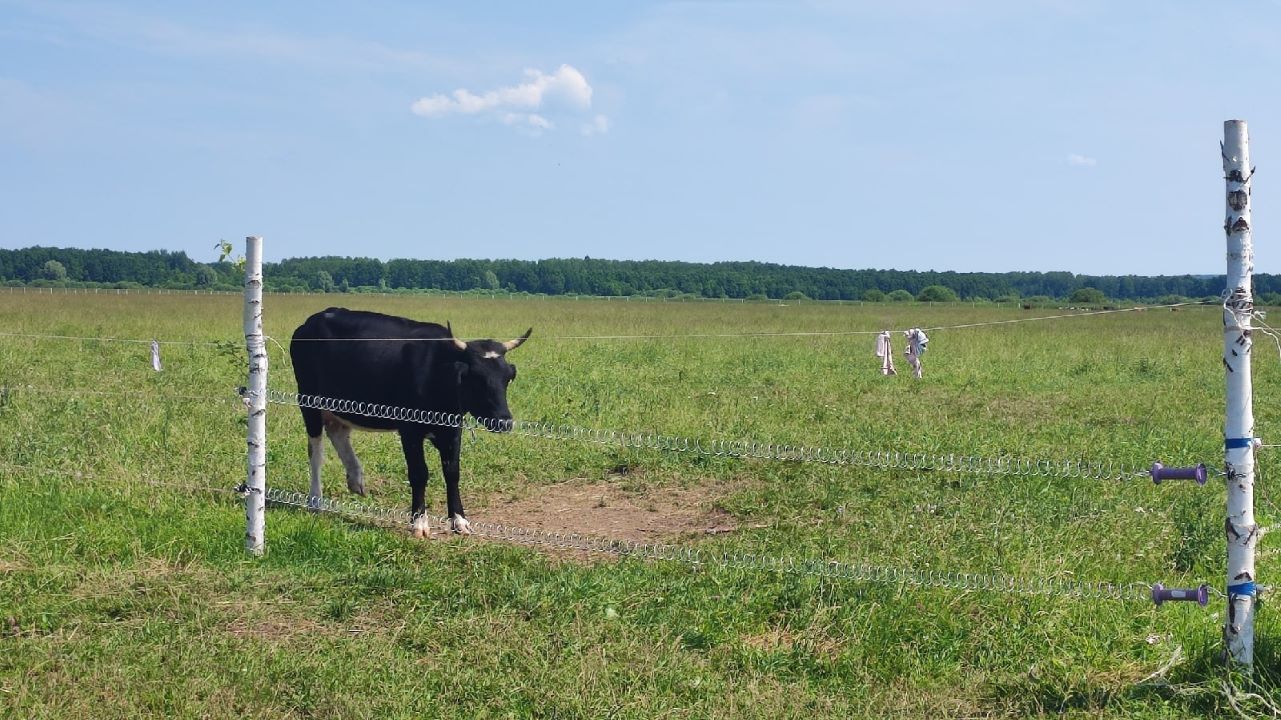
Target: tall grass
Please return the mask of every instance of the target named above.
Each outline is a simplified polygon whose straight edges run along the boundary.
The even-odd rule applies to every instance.
[[[415,543],[405,532],[280,508],[269,511],[265,559],[243,556],[243,511],[230,491],[244,476],[244,417],[233,391],[245,378],[239,299],[233,296],[0,296],[0,332],[163,340],[164,372],[151,371],[146,343],[1,337],[0,414],[0,715],[19,717],[830,717],[902,715],[1022,716],[1044,712],[1146,718],[1259,712],[1279,703],[1277,621],[1265,605],[1259,612],[1254,697],[1236,700],[1221,684],[1222,597],[1203,608],[851,581],[705,565],[564,556],[470,538]],[[532,325],[535,335],[510,357],[521,368],[508,396],[517,417],[599,428],[859,450],[1146,464],[1220,464],[1224,405],[1219,312],[1209,308],[1138,312],[950,329],[954,326],[1032,318],[1036,312],[988,308],[904,306],[629,304],[594,301],[351,296],[349,306],[450,323],[461,336],[510,339]],[[669,538],[726,552],[1033,578],[1223,586],[1223,483],[1207,485],[905,472],[730,459],[482,434],[466,440],[462,494],[476,520],[497,514],[502,501],[559,487],[603,483],[662,510],[676,492],[694,492],[733,520],[734,532]],[[880,376],[871,335],[746,335],[750,333],[867,333],[910,326],[933,327],[924,380]],[[306,443],[296,409],[270,407],[268,484],[306,490]],[[356,438],[375,504],[402,509],[409,505],[395,436],[367,433]],[[327,300],[313,296],[267,297],[273,388],[293,389],[284,347],[293,328]],[[1261,340],[1255,360],[1258,435],[1276,424],[1280,364]],[[1260,455],[1260,520],[1277,523],[1269,453]],[[1264,538],[1258,576],[1264,584],[1277,568],[1275,545]],[[327,492],[341,491],[341,470],[330,460]],[[430,498],[440,513],[444,497],[434,467]]]

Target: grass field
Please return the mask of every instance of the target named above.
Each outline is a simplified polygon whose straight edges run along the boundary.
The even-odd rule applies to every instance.
[[[229,490],[244,480],[245,418],[233,391],[246,380],[239,297],[0,295],[0,400],[0,716],[242,718],[1020,716],[1063,713],[1107,717],[1270,716],[1281,703],[1281,623],[1265,604],[1258,611],[1255,678],[1228,692],[1220,658],[1224,599],[1216,593],[1207,607],[846,580],[797,573],[552,551],[472,537],[415,541],[402,529],[276,507],[268,513],[266,557],[245,557],[243,504]],[[534,337],[510,357],[520,368],[508,397],[516,417],[584,427],[855,450],[1075,461],[1221,465],[1224,411],[1221,314],[1214,308],[1190,307],[945,329],[1059,313],[961,306],[894,305],[638,304],[584,300],[267,296],[266,331],[282,345],[304,317],[332,303],[451,323],[461,336],[511,339],[533,325]],[[778,558],[1020,578],[1224,587],[1224,484],[1166,483],[905,471],[733,459],[483,433],[467,439],[463,452],[463,496],[472,519]],[[301,492],[307,488],[306,442],[296,408],[270,406],[268,484]],[[403,510],[409,505],[399,445],[392,434],[357,435],[374,505]],[[910,378],[897,335],[900,376],[881,377],[871,335],[743,336],[747,333],[852,333],[934,326],[923,380]],[[1260,335],[1254,352],[1257,432],[1267,443],[1281,420],[1281,361],[1271,340]],[[1259,453],[1258,516],[1263,526],[1278,523],[1272,450]],[[146,343],[17,337],[21,333],[89,338],[161,339],[165,371],[152,372]],[[293,390],[284,348],[270,343],[272,388]],[[1273,536],[1260,542],[1259,579],[1267,585],[1280,566]],[[326,492],[344,494],[341,466],[329,452]],[[444,512],[437,465],[428,494],[434,513]]]

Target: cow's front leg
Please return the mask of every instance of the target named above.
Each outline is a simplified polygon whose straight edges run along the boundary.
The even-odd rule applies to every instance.
[[[424,434],[420,432],[401,430],[400,435],[402,447],[406,462],[408,480],[411,488],[410,531],[414,538],[424,538],[430,535],[430,519],[425,510],[425,491],[429,476],[429,472],[425,461],[424,446]]]
[[[453,428],[438,432],[432,438],[432,442],[440,453],[442,470],[445,481],[448,513],[453,531],[460,534],[472,534],[470,524],[466,519],[459,488],[460,470],[460,457],[462,433],[461,429]]]

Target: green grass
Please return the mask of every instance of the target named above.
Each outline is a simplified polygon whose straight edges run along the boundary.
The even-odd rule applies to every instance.
[[[231,296],[0,296],[0,332],[196,341],[164,347],[165,372],[151,372],[146,344],[0,337],[0,385],[20,387],[0,399],[0,717],[684,717],[1021,716],[1058,713],[1114,717],[1234,716],[1219,659],[1223,599],[1206,608],[981,592],[607,557],[588,560],[470,538],[415,543],[406,532],[276,507],[269,511],[265,558],[243,555],[243,508],[227,490],[244,480],[244,421],[233,390],[245,382],[240,300]],[[585,336],[871,331],[1021,319],[1036,313],[987,307],[641,304],[586,301],[353,296],[332,301],[452,324],[461,336],[511,338],[534,325],[533,339],[512,355],[521,372],[508,397],[518,418],[600,428],[847,449],[1149,464],[1220,464],[1224,402],[1220,314],[1211,307],[1105,315],[932,332],[924,380],[880,377],[871,335],[581,340]],[[473,519],[485,520],[489,499],[525,496],[552,485],[606,483],[661,508],[674,489],[703,491],[739,528],[732,533],[677,539],[709,550],[1032,578],[1223,586],[1223,486],[883,471],[720,458],[481,434],[464,445],[463,493]],[[269,414],[269,482],[283,489],[306,490],[306,445],[297,410],[273,404]],[[366,433],[356,438],[376,505],[404,509],[409,501],[395,436]],[[1281,702],[1279,622],[1266,604],[1258,614],[1254,699],[1241,700],[1247,714]],[[1281,365],[1261,337],[1255,355],[1257,433],[1267,441],[1277,423]],[[333,298],[268,296],[266,330],[284,346],[294,326]],[[1260,453],[1258,513],[1262,524],[1276,523],[1270,451]],[[286,356],[270,342],[272,388],[293,389]],[[1277,570],[1275,541],[1264,538],[1258,576],[1266,584]],[[338,497],[342,472],[330,453],[326,490]],[[432,510],[442,513],[443,493],[433,468]]]

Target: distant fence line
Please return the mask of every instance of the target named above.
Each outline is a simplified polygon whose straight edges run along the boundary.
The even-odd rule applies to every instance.
[[[0,291],[7,294],[38,295],[52,295],[56,294],[71,295],[212,295],[243,296],[241,291],[189,289],[149,288],[145,287],[135,288],[93,288],[22,286],[18,287],[8,286],[0,286]]]
[[[326,292],[318,291],[299,292],[264,290],[265,295],[282,295],[358,297],[362,296],[389,297],[443,296],[480,299],[589,300],[648,303],[722,303],[776,305],[790,303],[814,303],[857,306],[882,304],[856,300],[844,300],[765,298],[713,298],[683,295],[675,296],[646,296],[640,295],[606,296],[579,294],[518,293],[469,291],[452,291],[427,288],[417,289],[390,289],[375,291]],[[243,296],[243,291],[165,288],[91,288],[36,286],[0,286],[0,291],[10,294],[133,295],[228,295]],[[953,301],[932,303],[936,305],[1004,305],[993,301]]]
[[[894,307],[924,306],[929,307],[981,307],[1037,309],[1093,309],[1088,307],[1067,305],[1065,301],[1027,306],[1024,299],[1002,301],[981,299],[948,301],[886,300],[878,302],[859,300],[800,298],[751,298],[707,297],[687,295],[674,296],[561,294],[454,291],[425,288],[421,289],[389,289],[377,291],[323,292],[318,291],[300,292],[264,290],[264,295],[279,296],[356,297],[446,297],[497,300],[544,300],[624,302],[631,303],[699,303],[784,306],[791,305],[814,305]],[[24,286],[0,286],[0,293],[23,295],[157,295],[180,296],[243,296],[243,291],[165,288],[99,288]],[[1118,306],[1131,305],[1159,308],[1189,305],[1216,305],[1212,302],[1192,300],[1187,302],[1165,305],[1135,301],[1106,302],[1099,306],[1105,309],[1132,309]]]
[[[588,341],[613,340],[646,340],[762,338],[830,337],[845,337],[879,335],[882,330],[804,331],[725,333],[647,334],[611,335],[539,335],[541,340],[565,340]],[[1166,305],[1129,307],[1108,309],[1066,308],[1073,311],[1065,314],[1045,315],[942,326],[928,326],[920,329],[930,332],[991,327],[1054,320],[1081,318],[1112,314],[1164,309],[1175,309],[1189,305],[1202,306],[1206,304],[1197,302],[1184,302]],[[155,338],[124,338],[100,336],[79,336],[33,333],[0,332],[0,337],[32,339],[111,342],[168,345],[208,345],[221,347],[239,340],[163,340]],[[407,342],[444,342],[453,340],[448,338],[381,337],[377,338],[335,338],[307,339],[306,342],[363,342],[384,341]],[[1265,332],[1276,339],[1281,352],[1281,340],[1264,324]],[[284,349],[274,337],[267,336],[273,342]]]

